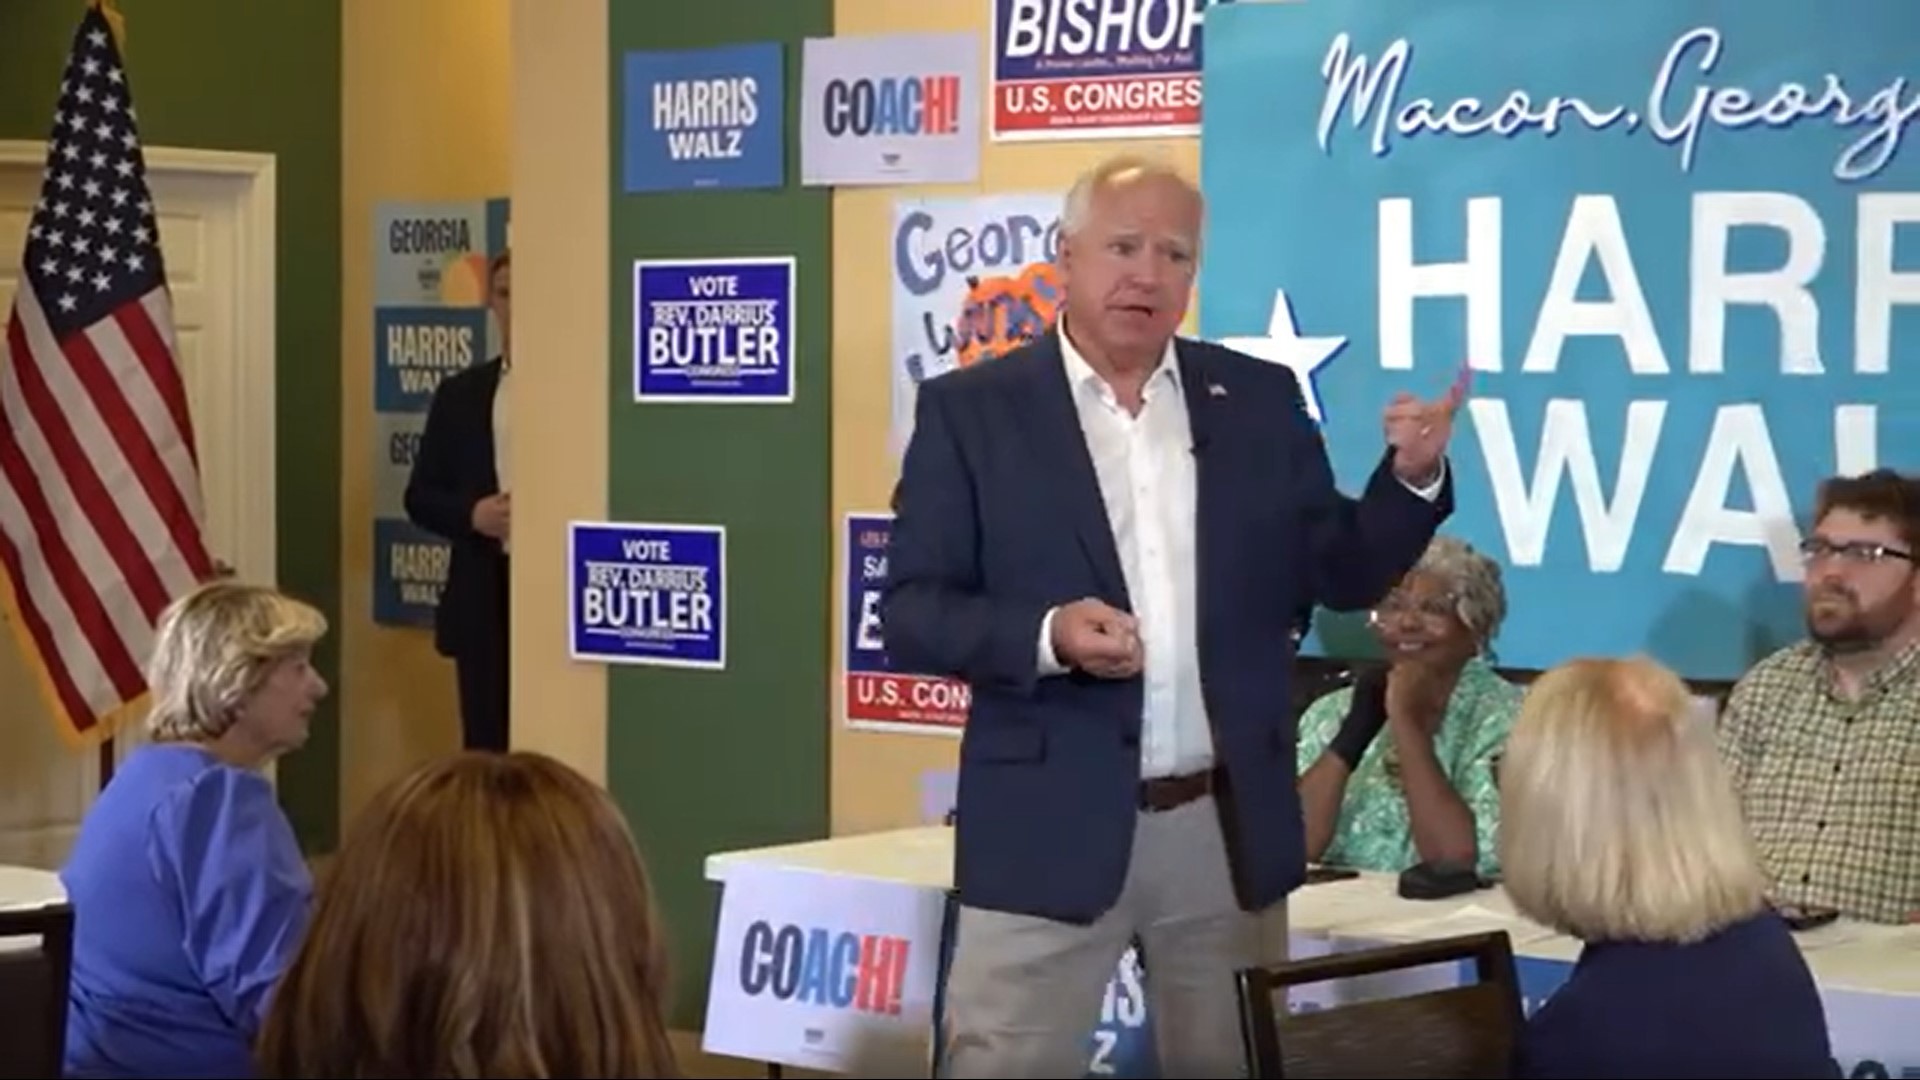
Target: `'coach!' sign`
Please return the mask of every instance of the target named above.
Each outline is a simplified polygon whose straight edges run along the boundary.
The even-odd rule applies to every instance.
[[[1201,329],[1305,373],[1343,480],[1356,485],[1381,452],[1377,410],[1398,389],[1437,395],[1464,359],[1477,374],[1453,453],[1459,505],[1451,526],[1508,566],[1512,614],[1499,645],[1505,662],[1539,668],[1579,653],[1650,652],[1695,677],[1729,677],[1800,631],[1796,521],[1822,476],[1920,464],[1920,162],[1901,146],[1920,105],[1911,70],[1916,10],[1905,0],[1864,0],[1837,8],[1764,0],[1726,6],[1543,4],[1467,0],[1447,5],[1231,4],[1209,13],[1201,171],[1210,204]]]
[[[749,864],[731,867],[726,874],[709,993],[703,1048],[710,1053],[856,1075],[926,1075],[944,898],[941,890],[805,870]]]

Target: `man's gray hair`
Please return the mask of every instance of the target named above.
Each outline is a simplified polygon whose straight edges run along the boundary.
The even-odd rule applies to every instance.
[[[1060,221],[1060,232],[1064,235],[1074,235],[1086,224],[1094,197],[1103,186],[1118,181],[1146,177],[1160,177],[1174,181],[1191,192],[1197,201],[1203,199],[1198,189],[1173,163],[1162,158],[1136,153],[1127,153],[1107,158],[1081,174],[1070,188],[1065,198]]]
[[[1430,575],[1442,581],[1453,599],[1456,614],[1484,651],[1498,634],[1507,612],[1502,570],[1498,564],[1465,541],[1449,535],[1437,535],[1412,570]]]

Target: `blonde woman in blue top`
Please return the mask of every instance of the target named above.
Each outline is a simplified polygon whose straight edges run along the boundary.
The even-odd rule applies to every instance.
[[[1837,1077],[1820,992],[1786,922],[1769,908],[1765,877],[1729,777],[1716,751],[1712,721],[1701,715],[1688,688],[1674,673],[1647,659],[1572,661],[1544,674],[1530,689],[1512,735],[1500,776],[1504,813],[1499,839],[1508,897],[1518,912],[1585,944],[1566,982],[1534,1013],[1520,1039],[1511,1076],[1537,1080],[1720,1078],[1790,1080]]]
[[[68,1077],[251,1077],[251,1050],[270,996],[301,937],[313,888],[305,861],[262,767],[305,742],[311,717],[328,688],[311,664],[311,650],[327,628],[318,610],[266,588],[224,581],[206,585],[175,602],[162,616],[149,669],[148,743],[130,754],[89,812],[62,875],[76,915],[66,1060]]]

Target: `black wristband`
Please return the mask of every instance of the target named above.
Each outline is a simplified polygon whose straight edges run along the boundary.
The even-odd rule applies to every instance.
[[[1357,769],[1366,752],[1386,722],[1386,672],[1370,670],[1362,674],[1353,685],[1349,709],[1327,750],[1342,760],[1350,771]]]

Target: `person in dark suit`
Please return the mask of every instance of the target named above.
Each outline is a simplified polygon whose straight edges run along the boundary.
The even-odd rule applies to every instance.
[[[451,542],[451,562],[436,612],[434,645],[455,664],[464,747],[505,752],[509,745],[509,608],[508,597],[511,503],[508,479],[509,443],[506,384],[511,368],[511,253],[503,252],[491,261],[488,275],[489,305],[500,329],[501,354],[447,378],[435,391],[405,495],[406,511],[413,522]]]
[[[1430,404],[1403,395],[1386,410],[1387,451],[1359,501],[1343,497],[1290,369],[1176,335],[1194,282],[1202,209],[1200,193],[1177,172],[1147,159],[1119,157],[1094,169],[1067,194],[1056,263],[1065,285],[1061,324],[1033,344],[922,383],[898,486],[881,623],[890,655],[903,669],[966,680],[973,690],[958,779],[955,879],[960,902],[941,1059],[948,1077],[1082,1077],[1104,987],[1134,936],[1141,942],[1162,1077],[1238,1076],[1242,1059],[1232,971],[1261,961],[1261,918],[1305,878],[1288,681],[1299,615],[1313,603],[1350,611],[1376,603],[1418,558],[1452,505],[1444,452],[1458,395]]]

